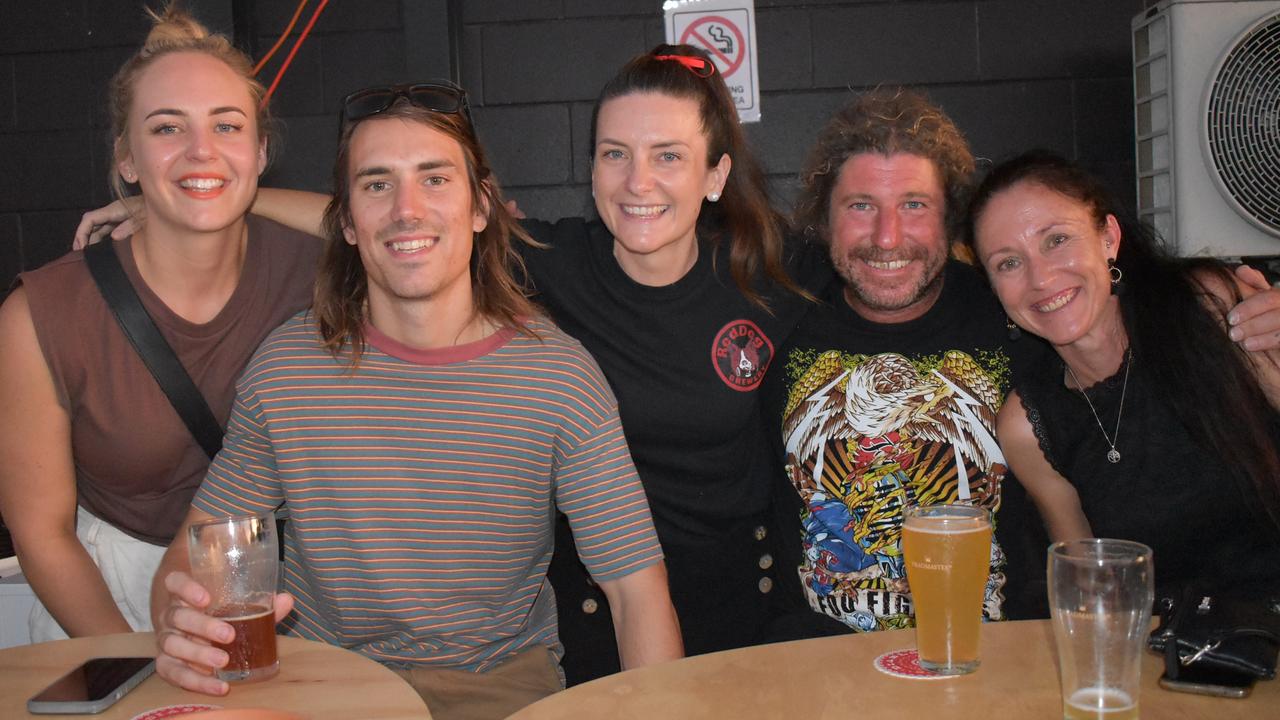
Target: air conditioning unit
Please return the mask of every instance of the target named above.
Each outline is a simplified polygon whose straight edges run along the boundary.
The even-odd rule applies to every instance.
[[[1273,0],[1164,0],[1132,20],[1133,42],[1138,211],[1180,255],[1280,256],[1280,2]]]

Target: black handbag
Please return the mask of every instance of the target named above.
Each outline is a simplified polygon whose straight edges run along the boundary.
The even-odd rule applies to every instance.
[[[1177,681],[1180,675],[1203,671],[1255,679],[1274,679],[1276,672],[1277,656],[1280,651],[1280,593],[1239,595],[1212,594],[1188,587],[1178,597],[1161,599],[1159,606],[1161,622],[1148,638],[1148,646],[1165,657],[1165,677]]]

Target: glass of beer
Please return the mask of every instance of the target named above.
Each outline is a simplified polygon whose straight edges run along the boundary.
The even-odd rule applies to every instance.
[[[1049,548],[1048,567],[1049,600],[1056,641],[1063,698],[1063,717],[1070,720],[1137,720],[1141,660],[1149,628],[1154,597],[1152,551],[1148,546],[1130,541],[1106,539],[1085,539],[1056,543]]]
[[[210,594],[211,602],[205,612],[228,623],[236,633],[229,643],[213,643],[229,655],[229,662],[215,673],[223,681],[254,681],[269,678],[278,672],[278,663],[273,604],[278,582],[278,542],[274,518],[269,515],[229,517],[193,524],[189,529],[189,553],[192,575]]]
[[[902,545],[915,616],[918,655],[921,666],[936,673],[954,675],[971,673],[979,666],[979,638],[984,592],[989,572],[992,530],[989,512],[982,507],[940,504],[927,506],[911,506],[905,509],[902,533]]]

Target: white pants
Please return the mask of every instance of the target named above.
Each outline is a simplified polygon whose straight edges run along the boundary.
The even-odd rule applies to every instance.
[[[132,537],[81,508],[77,508],[77,536],[101,572],[114,601],[128,623],[137,631],[152,631],[150,615],[150,591],[153,578],[166,548],[150,544]],[[67,638],[67,635],[37,598],[29,617],[30,636],[33,643]]]

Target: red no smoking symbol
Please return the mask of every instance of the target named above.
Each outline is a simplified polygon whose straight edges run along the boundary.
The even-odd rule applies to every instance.
[[[704,16],[691,23],[684,31],[680,39],[680,43],[696,45],[706,49],[717,63],[723,76],[729,76],[739,68],[744,60],[746,48],[742,33],[734,23],[720,16]]]

